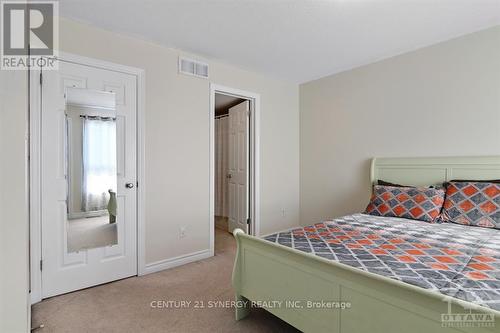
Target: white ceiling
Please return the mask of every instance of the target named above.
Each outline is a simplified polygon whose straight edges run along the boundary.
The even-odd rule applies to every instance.
[[[167,46],[184,50],[211,59],[218,60],[294,82],[303,82],[349,69],[492,26],[500,24],[500,0],[271,0],[102,0],[60,0],[60,15],[87,22],[105,29],[131,35]]]

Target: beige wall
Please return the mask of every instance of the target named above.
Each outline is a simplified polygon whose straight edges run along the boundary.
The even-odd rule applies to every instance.
[[[67,107],[66,110],[69,134],[69,138],[68,142],[70,158],[68,158],[69,170],[69,191],[68,195],[69,217],[70,219],[73,213],[82,213],[82,193],[83,161],[82,163],[83,155],[83,122],[80,116],[81,112],[80,108]]]
[[[372,157],[438,156],[500,154],[500,27],[496,27],[369,65],[300,85],[300,212],[302,224],[309,224],[326,217],[333,217],[363,210],[369,197],[369,162]]]
[[[28,301],[28,226],[26,176],[25,142],[27,111],[27,74],[23,71],[6,71],[0,70],[0,185],[0,324],[0,332],[18,333],[28,331],[29,306]]]
[[[146,69],[146,262],[151,263],[210,248],[209,246],[209,82],[250,91],[261,94],[261,233],[267,233],[297,225],[299,221],[299,133],[298,86],[237,68],[210,61],[210,81],[177,74],[178,51],[63,19],[60,28],[60,43],[62,51]],[[179,226],[187,226],[187,237],[179,239]],[[285,209],[285,218],[280,212]]]

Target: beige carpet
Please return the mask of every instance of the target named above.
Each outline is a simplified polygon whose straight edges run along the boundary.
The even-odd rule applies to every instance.
[[[264,310],[254,308],[249,317],[237,322],[234,319],[234,308],[213,308],[197,309],[192,306],[182,309],[155,309],[150,307],[151,301],[202,301],[225,300],[229,301],[234,299],[230,281],[235,250],[234,240],[229,233],[216,229],[216,256],[205,260],[141,277],[135,277],[47,299],[33,306],[32,311],[33,328],[43,323],[46,327],[36,332],[177,332],[298,332],[294,328]]]
[[[227,231],[229,230],[228,221],[228,217],[217,216],[216,215],[214,219],[215,221],[215,227],[222,230]]]
[[[117,224],[115,223],[110,224],[108,215],[104,216],[68,220],[68,233],[67,237],[68,247],[68,252],[75,252],[81,250],[102,247],[117,244]]]

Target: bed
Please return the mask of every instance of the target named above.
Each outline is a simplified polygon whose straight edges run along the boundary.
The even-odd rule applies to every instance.
[[[417,221],[392,220],[360,214],[349,216],[259,238],[247,235],[240,230],[233,231],[238,246],[233,273],[233,285],[236,295],[236,320],[241,319],[248,315],[250,306],[260,306],[304,332],[336,332],[340,333],[363,332],[381,333],[396,332],[500,332],[499,276],[500,267],[499,230],[450,224],[435,225]],[[370,173],[372,184],[379,179],[410,185],[425,186],[437,184],[453,179],[500,179],[500,156],[487,157],[379,158],[373,160]],[[357,238],[362,238],[361,248],[344,248],[340,251],[331,251],[332,247],[340,246],[336,235]],[[488,266],[487,284],[481,278],[484,273],[482,264]],[[424,254],[433,259],[419,260]],[[360,255],[353,259],[353,249]],[[393,250],[385,245],[397,245]],[[403,247],[393,241],[406,243]],[[433,261],[434,265],[422,265]],[[410,249],[410,253],[399,253]]]

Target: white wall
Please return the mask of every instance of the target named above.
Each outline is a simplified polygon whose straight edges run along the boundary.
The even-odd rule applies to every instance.
[[[23,71],[8,71],[0,70],[0,154],[1,158],[0,167],[0,332],[16,333],[29,331],[28,326],[29,319],[28,290],[28,225],[26,177],[26,145],[25,141],[27,114],[27,74]]]
[[[338,216],[363,210],[366,206],[370,191],[369,176],[369,162],[372,157],[439,156],[500,154],[500,26],[352,70],[300,85],[300,212],[302,224],[310,224],[323,218]]]
[[[209,60],[210,68],[210,81],[177,74],[177,63],[180,52],[136,39],[109,32],[62,18],[60,26],[60,44],[63,51],[145,69],[146,73],[146,262],[151,263],[207,249],[209,245],[209,82],[249,91],[261,94],[261,233],[267,233],[297,225],[299,221],[299,133],[298,86]],[[179,226],[187,226],[187,238],[179,239]],[[282,217],[282,207],[287,213]]]

